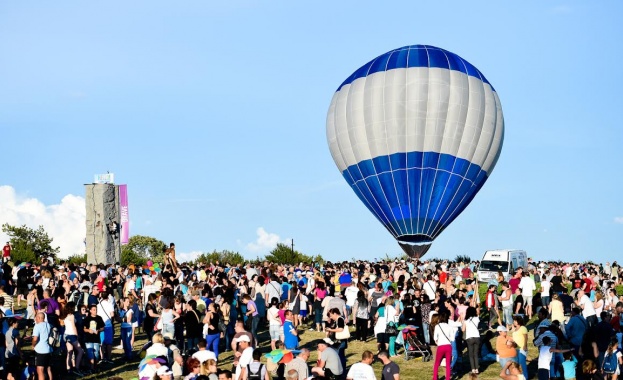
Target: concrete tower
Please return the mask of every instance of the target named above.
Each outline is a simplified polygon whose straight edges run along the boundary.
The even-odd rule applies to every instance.
[[[101,263],[106,264],[113,264],[120,261],[121,248],[120,235],[119,187],[111,183],[85,184],[86,190],[86,244],[87,262],[97,264]]]

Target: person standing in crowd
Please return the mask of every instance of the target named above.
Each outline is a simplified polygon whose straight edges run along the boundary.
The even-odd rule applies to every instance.
[[[454,340],[456,335],[453,328],[448,323],[448,319],[449,315],[448,311],[445,310],[439,313],[439,323],[434,327],[433,338],[437,346],[433,369],[433,380],[437,380],[439,368],[442,359],[445,359],[445,363],[446,379],[450,379],[451,375],[452,347],[452,343]]]
[[[578,290],[576,300],[576,305],[582,309],[582,314],[585,319],[587,323],[589,328],[591,328],[597,325],[597,317],[596,312],[594,308],[593,303],[590,299],[586,294],[584,290]]]
[[[9,262],[11,259],[11,252],[12,248],[10,244],[10,242],[6,242],[5,246],[3,248],[3,253],[2,255],[3,263]]]
[[[8,325],[9,327],[5,335],[6,343],[5,358],[5,372],[7,376],[7,380],[21,380],[20,372],[21,368],[20,364],[20,360],[23,356],[21,349],[21,340],[18,328],[19,324],[19,320],[15,318],[8,318]]]
[[[518,361],[522,368],[522,372],[524,376],[528,377],[527,359],[528,345],[527,347],[528,339],[528,331],[525,325],[523,316],[517,315],[513,317],[514,321],[513,325],[512,340],[517,346],[518,350]]]
[[[34,347],[35,355],[35,363],[37,371],[38,380],[46,380],[46,374],[48,379],[53,379],[51,364],[51,359],[52,349],[48,342],[49,335],[52,328],[50,324],[46,322],[46,315],[42,312],[38,312],[35,319],[35,324],[32,337],[32,343]]]
[[[242,298],[242,303],[247,307],[246,315],[250,323],[247,325],[250,327],[250,331],[253,336],[255,341],[258,341],[257,331],[259,323],[259,314],[257,310],[257,307],[255,303],[247,293]]]
[[[286,349],[294,350],[298,348],[299,340],[297,329],[294,325],[294,313],[290,310],[285,310],[285,317],[286,319],[283,326],[284,341],[284,345]]]
[[[114,302],[110,298],[108,292],[101,292],[101,298],[97,306],[97,313],[102,319],[105,326],[102,339],[101,337],[102,361],[109,364],[112,364],[112,348],[114,333],[113,320],[115,313],[115,309]]]
[[[220,337],[221,333],[218,328],[219,322],[221,320],[221,316],[219,311],[219,307],[216,303],[212,302],[207,306],[207,311],[203,321],[204,325],[204,329],[206,332],[205,337],[207,344],[208,349],[215,353],[217,360],[219,355],[219,349]]]
[[[356,330],[354,338],[362,342],[366,341],[368,336],[368,326],[370,314],[370,305],[365,295],[364,291],[358,290],[357,297],[353,306],[353,315],[355,319]]]
[[[100,333],[105,330],[105,324],[102,318],[97,314],[97,305],[89,305],[89,315],[83,319],[83,326],[84,338],[86,346],[87,357],[89,360],[91,374],[95,369],[95,365],[100,359],[100,346],[101,344]]]
[[[462,323],[462,329],[467,344],[469,361],[470,360],[471,372],[477,374],[479,373],[479,364],[480,342],[480,334],[478,327],[480,320],[477,314],[477,310],[473,307],[468,307],[465,314],[465,317]]]
[[[83,376],[79,369],[80,368],[83,352],[82,348],[78,339],[78,330],[75,319],[75,304],[72,302],[68,302],[63,309],[60,319],[65,327],[65,341],[67,353],[66,354],[66,364],[67,372],[76,376]]]

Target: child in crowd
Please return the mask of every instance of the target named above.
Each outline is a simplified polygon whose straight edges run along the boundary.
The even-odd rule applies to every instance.
[[[567,352],[563,354],[564,360],[562,364],[564,373],[564,380],[575,380],[576,376],[577,360],[572,352]]]

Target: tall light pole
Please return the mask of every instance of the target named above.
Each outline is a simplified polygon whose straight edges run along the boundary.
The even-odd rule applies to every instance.
[[[291,251],[293,261],[295,257],[294,250],[294,242],[292,238],[291,240]]]

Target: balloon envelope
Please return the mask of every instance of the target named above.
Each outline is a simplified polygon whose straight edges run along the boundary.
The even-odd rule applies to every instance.
[[[330,151],[338,168],[357,196],[411,256],[422,256],[432,242],[469,204],[490,175],[499,157],[503,142],[504,124],[500,100],[495,90],[478,69],[457,55],[436,47],[424,45],[412,45],[393,50],[374,59],[357,70],[342,83],[333,96],[327,118],[327,137]]]

